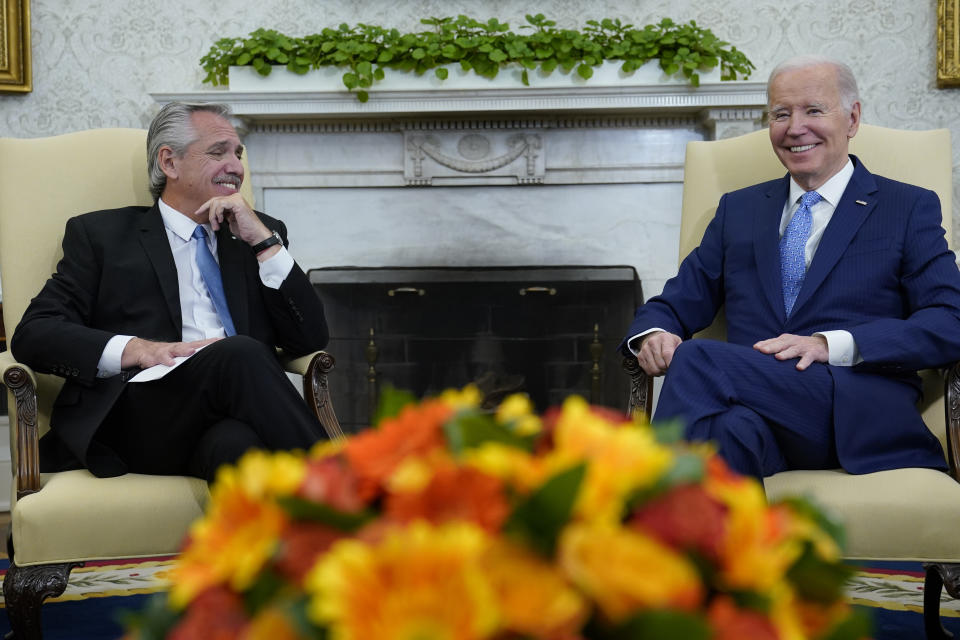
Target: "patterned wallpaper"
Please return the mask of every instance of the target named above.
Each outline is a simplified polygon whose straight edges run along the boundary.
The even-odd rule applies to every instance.
[[[148,93],[204,89],[198,61],[218,36],[241,36],[262,25],[299,35],[344,22],[393,25],[403,29],[419,29],[418,17],[466,14],[479,18],[496,17],[518,28],[531,6],[565,26],[578,26],[587,18],[619,17],[635,24],[654,22],[667,15],[677,21],[696,20],[745,52],[758,67],[754,79],[764,79],[775,62],[796,53],[820,52],[848,61],[858,77],[864,101],[864,121],[876,124],[908,128],[949,127],[953,130],[955,171],[960,163],[960,89],[938,90],[935,85],[936,45],[936,0],[839,0],[835,2],[760,0],[597,0],[585,3],[581,0],[540,0],[534,4],[512,0],[354,0],[350,2],[323,0],[222,0],[214,4],[187,0],[83,0],[31,0],[34,92],[24,95],[0,95],[0,136],[35,137],[105,126],[146,127],[157,108]],[[954,219],[960,221],[960,190],[954,189]]]

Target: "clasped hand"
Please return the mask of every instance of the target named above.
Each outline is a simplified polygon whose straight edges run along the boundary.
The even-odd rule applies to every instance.
[[[798,358],[796,368],[801,371],[806,369],[814,362],[828,362],[829,354],[827,340],[822,336],[802,336],[791,334],[781,334],[780,336],[755,343],[753,348],[765,354],[772,355],[779,360]],[[664,374],[670,365],[675,351],[682,341],[680,337],[671,333],[660,331],[645,336],[637,356],[638,363],[646,374],[652,376],[659,376]]]

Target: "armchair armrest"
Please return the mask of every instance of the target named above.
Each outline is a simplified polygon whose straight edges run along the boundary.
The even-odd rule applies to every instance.
[[[335,360],[332,355],[324,351],[317,352],[296,358],[289,357],[281,352],[279,356],[284,368],[289,372],[301,375],[303,379],[303,393],[305,401],[320,421],[331,440],[338,440],[344,438],[344,434],[334,411],[328,388],[328,373],[334,368]]]
[[[39,440],[37,387],[38,383],[35,373],[27,365],[17,362],[9,351],[0,352],[0,369],[3,381],[13,397],[10,406],[10,445],[14,460],[13,472],[18,500],[23,496],[40,491],[39,448]]]
[[[946,372],[944,383],[944,403],[946,427],[947,453],[950,475],[960,483],[960,363],[955,363]]]
[[[630,391],[628,401],[627,414],[631,416],[638,412],[642,412],[648,422],[651,418],[653,398],[653,378],[645,373],[640,366],[636,358],[631,356],[623,358],[622,367],[631,379]]]

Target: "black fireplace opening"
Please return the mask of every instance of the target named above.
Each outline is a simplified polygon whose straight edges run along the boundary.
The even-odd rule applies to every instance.
[[[493,407],[509,393],[526,392],[539,412],[561,403],[569,395],[578,394],[597,404],[625,410],[630,380],[623,372],[616,348],[643,297],[635,268],[628,266],[538,266],[534,267],[484,267],[378,268],[334,267],[309,270],[309,277],[324,303],[331,337],[327,349],[337,361],[329,383],[334,408],[345,431],[355,433],[369,426],[380,390],[387,384],[422,397],[474,383],[483,391],[485,406]]]

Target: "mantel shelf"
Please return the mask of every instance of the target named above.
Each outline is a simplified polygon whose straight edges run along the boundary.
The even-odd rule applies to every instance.
[[[253,122],[265,122],[289,120],[374,119],[409,116],[495,115],[685,115],[704,114],[712,109],[761,111],[766,103],[766,86],[763,82],[734,81],[729,82],[704,83],[699,88],[675,84],[631,86],[582,86],[562,88],[539,88],[535,87],[458,90],[443,89],[391,90],[371,89],[368,103],[360,103],[354,95],[345,91],[247,91],[215,90],[175,93],[151,93],[156,102],[185,101],[214,101],[228,104],[236,117]]]

